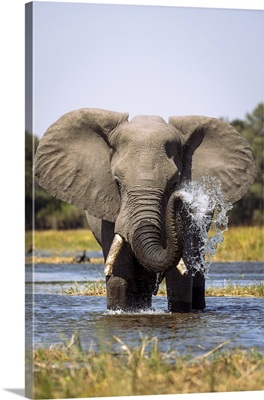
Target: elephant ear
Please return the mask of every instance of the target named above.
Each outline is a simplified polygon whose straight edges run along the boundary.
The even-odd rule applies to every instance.
[[[204,177],[215,177],[220,183],[224,201],[233,203],[240,199],[246,193],[256,176],[256,170],[253,153],[247,141],[230,125],[218,119],[200,116],[185,116],[183,117],[169,117],[169,124],[173,125],[181,134],[182,139],[185,146],[183,164],[183,179],[196,181]]]
[[[35,174],[40,185],[51,194],[59,199],[85,210],[90,214],[99,218],[114,222],[118,214],[120,205],[120,197],[115,183],[112,177],[110,165],[110,150],[108,142],[108,135],[120,124],[128,120],[128,113],[119,113],[98,109],[80,109],[65,114],[47,130],[40,142],[35,155],[34,164]]]

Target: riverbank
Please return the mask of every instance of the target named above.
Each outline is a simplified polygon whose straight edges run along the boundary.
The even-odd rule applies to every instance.
[[[70,343],[59,346],[52,346],[48,349],[41,348],[34,350],[34,398],[52,398],[118,396],[170,394],[181,393],[199,393],[264,390],[263,369],[263,355],[253,349],[245,351],[239,349],[229,350],[225,348],[230,341],[225,341],[206,353],[194,357],[190,354],[179,355],[176,349],[165,352],[159,351],[158,338],[142,338],[138,346],[129,347],[114,335],[113,340],[119,347],[119,353],[113,347],[99,353],[83,351],[80,340],[77,335],[73,335]]]
[[[217,252],[214,258],[214,261],[224,262],[229,261],[264,261],[264,251],[263,246],[264,236],[262,227],[232,227],[223,234],[224,240],[222,244],[218,246]],[[34,249],[48,250],[55,253],[59,253],[65,251],[81,251],[86,250],[97,251],[101,249],[90,230],[79,229],[81,230],[76,230],[56,231],[52,230],[40,231],[35,231],[32,238],[32,232],[26,232],[26,251]]]

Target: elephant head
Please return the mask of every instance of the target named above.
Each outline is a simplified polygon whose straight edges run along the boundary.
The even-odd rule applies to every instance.
[[[197,116],[171,117],[167,123],[159,116],[137,116],[128,122],[128,114],[96,109],[80,109],[64,115],[49,128],[41,140],[36,153],[34,168],[39,184],[54,196],[85,210],[89,215],[115,223],[115,232],[130,245],[139,262],[146,268],[155,272],[163,272],[177,264],[182,255],[183,222],[181,216],[182,200],[179,188],[183,182],[198,180],[204,176],[213,177],[220,182],[224,201],[235,202],[243,196],[254,180],[256,173],[253,154],[247,142],[236,131],[232,126],[217,119]]]

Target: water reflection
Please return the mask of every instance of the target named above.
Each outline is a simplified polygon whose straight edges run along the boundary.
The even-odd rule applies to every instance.
[[[48,346],[52,343],[59,343],[63,340],[69,341],[72,334],[78,332],[84,349],[92,348],[95,350],[104,346],[112,346],[116,351],[120,351],[120,344],[112,338],[116,336],[128,346],[140,345],[141,337],[157,337],[160,351],[164,352],[173,350],[178,352],[191,351],[195,354],[200,354],[211,349],[226,340],[230,340],[229,346],[240,346],[244,348],[255,347],[263,351],[263,322],[262,318],[264,307],[262,299],[246,298],[207,298],[207,310],[202,312],[183,314],[170,314],[166,312],[166,300],[161,297],[154,298],[153,304],[155,311],[136,313],[121,313],[105,312],[106,306],[106,301],[104,297],[67,296],[50,295],[35,295],[34,310],[34,344]]]

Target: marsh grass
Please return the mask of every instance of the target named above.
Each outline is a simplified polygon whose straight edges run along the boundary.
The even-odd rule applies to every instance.
[[[244,285],[234,284],[230,282],[226,283],[228,284],[221,286],[223,287],[213,287],[213,286],[206,289],[206,296],[231,296],[252,297],[264,297],[264,284],[262,283],[254,283],[251,285]]]
[[[71,295],[76,295],[97,296],[106,296],[106,291],[105,282],[104,280],[101,280],[97,281],[87,281],[84,285],[80,285],[78,282],[74,282],[70,288],[66,289],[63,288],[63,285],[61,285],[62,290],[62,294]]]
[[[228,344],[228,340],[198,357],[194,357],[190,354],[179,355],[177,351],[163,352],[159,351],[158,341],[157,337],[149,338],[143,336],[138,346],[129,347],[122,340],[115,336],[108,350],[98,353],[91,351],[83,352],[79,338],[75,335],[68,345],[52,346],[48,349],[40,348],[34,350],[34,398],[40,399],[114,396],[145,395],[184,393],[192,393],[261,390],[264,388],[263,355],[253,349],[246,351],[238,349],[229,350],[224,348]],[[117,352],[116,345],[120,348]]]
[[[255,297],[264,297],[264,283],[254,283],[251,285],[244,285],[234,284],[229,282],[220,287],[216,287],[212,286],[206,289],[206,296],[232,296]],[[90,281],[86,280],[88,281],[83,285],[78,284],[78,282],[73,282],[71,287],[65,290],[62,284],[62,294],[71,295],[98,296],[106,296],[106,288],[104,280],[94,281]],[[167,294],[164,280],[160,286],[160,287],[157,295],[164,296]]]
[[[263,228],[257,226],[255,227],[231,227],[223,234],[224,238],[222,245],[219,245],[213,261],[264,261],[264,250],[263,243],[264,241]],[[39,249],[55,251],[83,251],[84,249],[89,250],[100,250],[100,247],[94,238],[90,230],[86,229],[82,229],[78,230],[66,230],[58,231],[54,230],[36,231],[33,232],[34,240],[34,248]],[[29,249],[32,245],[32,232],[28,231],[26,234],[26,249]]]

